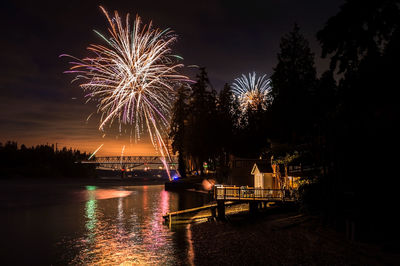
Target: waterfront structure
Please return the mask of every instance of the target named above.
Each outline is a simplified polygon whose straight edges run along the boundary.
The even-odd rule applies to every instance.
[[[229,163],[230,172],[229,177],[227,183],[231,185],[255,187],[254,178],[251,173],[253,167],[256,162],[258,165],[267,167],[270,163],[263,159],[255,159],[243,158],[232,156],[231,155]]]
[[[291,171],[288,172],[288,167],[282,167],[284,170],[284,172],[280,171],[280,164],[261,164],[255,163],[252,168],[251,173],[254,177],[254,188],[271,189],[297,189],[299,186],[300,176],[292,174],[294,173],[298,174],[302,172],[297,171],[297,172],[292,169],[297,169],[301,167],[291,166],[289,168]]]
[[[273,169],[270,164],[263,164],[255,163],[252,168],[251,173],[254,177],[254,186],[255,188],[268,189],[279,189],[281,188],[279,180],[279,176],[275,173],[274,173]]]

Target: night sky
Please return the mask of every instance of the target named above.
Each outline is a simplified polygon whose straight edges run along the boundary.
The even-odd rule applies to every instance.
[[[92,29],[105,33],[107,28],[107,21],[98,6],[102,5],[109,11],[118,10],[121,16],[130,13],[132,18],[138,13],[146,24],[152,19],[154,26],[162,29],[171,28],[178,34],[179,38],[174,48],[175,53],[184,57],[184,65],[197,65],[206,67],[212,84],[217,90],[221,89],[224,83],[230,83],[241,74],[253,71],[270,75],[277,61],[280,37],[291,30],[295,21],[299,24],[301,31],[310,42],[311,47],[316,56],[316,63],[319,74],[327,68],[327,62],[320,59],[320,49],[315,37],[316,32],[321,29],[328,18],[336,14],[344,0],[306,1],[273,0],[257,1],[82,1],[14,1],[2,0],[0,4],[2,30],[1,34],[0,95],[0,142],[14,140],[28,145],[60,143],[57,145],[71,147],[86,151],[92,151],[101,144],[106,143],[99,154],[120,154],[123,145],[127,145],[125,154],[156,154],[146,138],[137,144],[129,143],[128,136],[118,136],[111,134],[104,139],[97,128],[98,120],[92,119],[87,123],[85,118],[97,108],[91,104],[85,104],[84,94],[76,83],[70,83],[74,76],[62,73],[69,68],[68,58],[58,58],[65,53],[81,58],[89,54],[85,48],[91,43],[103,43]],[[194,79],[193,71],[183,70]]]

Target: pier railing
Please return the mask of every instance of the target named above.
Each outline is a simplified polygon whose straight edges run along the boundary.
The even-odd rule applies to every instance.
[[[251,200],[270,201],[292,201],[297,200],[297,190],[272,189],[267,189],[246,187],[226,186],[216,186],[214,192],[214,200],[240,200],[247,201]]]

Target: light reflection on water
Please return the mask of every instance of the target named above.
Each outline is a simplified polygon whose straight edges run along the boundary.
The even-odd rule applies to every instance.
[[[168,227],[162,224],[163,220],[162,215],[170,211],[200,206],[206,202],[204,195],[186,192],[176,193],[164,191],[164,186],[122,186],[110,188],[91,186],[69,185],[56,185],[51,183],[36,185],[21,185],[21,189],[15,189],[13,184],[4,187],[3,192],[0,196],[0,203],[5,202],[10,206],[19,206],[0,211],[0,236],[0,248],[2,255],[0,259],[0,265],[24,265],[28,264],[41,265],[60,265],[73,264],[84,265],[105,264],[190,265],[193,259],[193,250],[190,244],[190,233],[185,226],[175,228],[171,231]]]
[[[66,248],[77,250],[78,254],[69,262],[73,264],[158,264],[191,264],[191,261],[180,261],[188,255],[180,257],[176,254],[181,252],[173,241],[173,233],[167,227],[162,224],[162,215],[170,210],[171,205],[176,205],[177,198],[171,197],[169,193],[163,190],[162,186],[145,186],[129,188],[133,190],[116,192],[112,190],[92,188],[86,190],[88,199],[85,205],[85,232],[77,239],[71,239],[60,244]],[[118,197],[104,200],[109,193]]]

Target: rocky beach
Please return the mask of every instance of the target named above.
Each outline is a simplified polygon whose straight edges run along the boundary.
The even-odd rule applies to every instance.
[[[249,219],[249,214],[245,213],[228,216],[226,221],[215,221],[191,225],[191,233],[194,252],[194,265],[396,265],[400,258],[398,254],[389,253],[376,246],[346,240],[345,235],[322,225],[317,217],[304,215],[294,211],[284,212],[272,209],[258,214]]]

